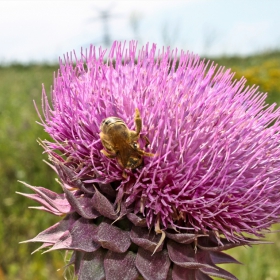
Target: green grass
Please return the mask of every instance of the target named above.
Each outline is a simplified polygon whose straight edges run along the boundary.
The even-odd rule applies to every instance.
[[[16,180],[25,181],[33,185],[41,185],[60,191],[54,180],[54,174],[42,160],[46,158],[36,140],[38,137],[43,139],[47,137],[41,126],[34,122],[39,120],[34,108],[33,99],[40,107],[41,93],[41,85],[43,81],[48,89],[52,81],[53,71],[58,67],[52,66],[32,66],[26,67],[19,65],[8,67],[0,68],[0,125],[1,129],[0,140],[0,173],[1,183],[0,194],[2,202],[0,204],[0,274],[4,274],[7,280],[22,279],[36,279],[40,280],[47,279],[62,279],[62,274],[55,271],[64,265],[62,254],[58,252],[44,255],[37,253],[31,257],[30,253],[37,248],[39,244],[19,244],[19,242],[34,237],[40,231],[48,227],[60,219],[42,212],[26,208],[36,204],[14,192],[25,192],[29,191]]]
[[[231,68],[233,72],[236,72],[235,78],[240,79],[243,75],[247,80],[247,85],[256,85],[260,86],[260,91],[269,93],[268,94],[267,102],[271,104],[271,103],[276,102],[280,105],[280,52],[275,51],[248,57],[225,57],[215,58],[214,60],[220,65],[226,66],[227,68]]]
[[[257,245],[250,247],[240,247],[226,251],[225,252],[233,257],[243,264],[241,265],[236,264],[224,265],[219,266],[223,268],[235,275],[238,279],[243,280],[251,279],[254,280],[276,280],[280,279],[280,269],[279,265],[280,259],[280,232],[275,233],[269,233],[264,241],[274,242],[271,244],[265,244]],[[273,225],[273,230],[280,230],[280,225]],[[218,280],[220,278],[214,278]]]
[[[36,203],[14,193],[17,192],[29,192],[18,180],[24,181],[34,185],[40,185],[51,189],[60,192],[60,187],[55,181],[55,174],[42,160],[46,158],[36,140],[39,138],[44,139],[48,137],[41,126],[36,123],[39,119],[34,108],[33,99],[40,108],[41,96],[41,86],[43,82],[48,93],[52,81],[53,73],[58,66],[42,65],[14,65],[7,67],[0,67],[0,126],[1,130],[0,139],[0,173],[1,183],[0,194],[1,198],[0,209],[0,280],[12,280],[16,279],[27,280],[63,279],[65,261],[63,252],[53,252],[42,255],[38,252],[33,255],[29,254],[37,248],[39,244],[19,244],[20,241],[30,239],[49,226],[60,220],[60,217],[54,217],[49,214],[27,208]],[[274,244],[253,246],[253,248],[240,248],[228,251],[235,257],[245,265],[227,265],[226,267],[241,280],[247,279],[262,280],[273,280],[280,279],[280,233],[267,235],[267,240],[272,240]],[[236,78],[249,73],[248,84],[258,83],[262,92],[270,88],[268,102],[280,102],[280,51],[246,58],[233,57],[229,58],[224,57],[215,59],[220,65],[224,65],[238,72]],[[280,230],[279,225],[274,228]]]

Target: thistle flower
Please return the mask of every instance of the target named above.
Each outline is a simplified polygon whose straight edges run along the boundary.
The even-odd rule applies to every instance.
[[[149,279],[153,280],[174,279],[209,279],[214,276],[224,279],[236,279],[233,275],[218,267],[219,263],[239,263],[222,251],[236,246],[256,244],[272,224],[279,222],[280,206],[280,175],[279,120],[280,112],[275,104],[268,106],[265,102],[266,95],[257,91],[257,87],[245,87],[245,79],[233,80],[234,73],[209,62],[205,63],[198,56],[167,48],[157,52],[155,45],[145,47],[138,52],[136,42],[130,42],[128,48],[115,41],[106,59],[104,50],[91,47],[78,58],[74,53],[65,57],[55,78],[50,103],[44,89],[41,122],[54,141],[42,141],[43,145],[50,158],[52,167],[58,175],[63,192],[58,194],[42,187],[33,187],[27,184],[36,194],[22,194],[42,204],[38,209],[63,217],[61,221],[26,242],[42,242],[47,251],[62,249],[74,251],[70,263],[74,265],[78,279]],[[143,122],[139,143],[141,148],[155,156],[143,157],[142,165],[134,169],[125,169],[126,177],[116,158],[106,157],[101,151],[103,147],[99,137],[101,121],[112,116],[117,117],[124,121],[129,129],[134,129],[134,111],[138,108]],[[144,148],[144,139],[149,138],[150,145]],[[258,237],[249,239],[246,234]]]

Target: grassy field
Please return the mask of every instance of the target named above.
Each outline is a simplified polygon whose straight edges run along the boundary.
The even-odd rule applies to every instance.
[[[29,280],[63,279],[63,268],[65,261],[63,252],[53,252],[42,255],[38,252],[31,256],[31,252],[37,248],[39,244],[19,244],[19,242],[33,237],[39,232],[55,223],[59,218],[28,208],[28,206],[35,205],[29,200],[14,193],[21,192],[29,191],[16,180],[25,181],[33,185],[40,185],[51,189],[60,192],[60,187],[55,181],[55,174],[42,160],[46,158],[36,140],[39,138],[43,139],[48,137],[44,132],[41,126],[37,124],[38,118],[33,103],[34,99],[40,108],[41,92],[41,84],[44,83],[48,92],[52,81],[53,73],[58,66],[42,65],[13,65],[8,67],[0,67],[0,126],[1,130],[0,139],[0,169],[1,183],[0,194],[1,198],[0,209],[0,280],[12,280],[16,279]],[[274,52],[245,58],[233,57],[229,58],[225,57],[216,58],[215,61],[237,72],[236,77],[239,78],[243,75],[248,78],[248,85],[256,84],[260,85],[260,91],[269,91],[268,102],[276,102],[280,105],[280,52]],[[233,265],[226,267],[241,280],[247,279],[262,280],[273,280],[280,279],[280,232],[267,235],[267,239],[275,243],[268,245],[259,245],[252,248],[240,248],[228,251],[245,265]],[[279,225],[272,229],[280,230]]]

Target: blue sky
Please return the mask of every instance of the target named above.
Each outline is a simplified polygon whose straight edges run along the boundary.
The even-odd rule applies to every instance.
[[[86,47],[91,43],[98,45],[102,45],[103,31],[102,21],[98,18],[100,10],[105,10],[111,7],[110,12],[113,16],[109,22],[109,28],[111,40],[125,40],[138,39],[141,45],[147,42],[157,43],[159,47],[164,45],[168,45],[203,55],[213,56],[238,54],[243,55],[270,49],[280,48],[280,0],[168,0],[144,0],[110,1],[102,0],[86,1],[38,0],[28,1],[0,0],[0,63],[7,63],[15,61],[26,62],[57,61],[58,57],[74,49],[78,50],[82,47]],[[138,31],[133,31],[131,20],[136,20]]]

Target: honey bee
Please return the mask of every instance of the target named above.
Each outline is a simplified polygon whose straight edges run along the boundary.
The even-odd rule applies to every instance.
[[[100,127],[100,136],[101,142],[104,148],[101,151],[106,157],[111,158],[116,158],[119,165],[124,169],[134,169],[140,166],[143,160],[143,156],[153,156],[154,154],[146,152],[140,148],[138,140],[139,140],[140,134],[142,127],[142,121],[139,110],[136,107],[135,112],[135,116],[134,118],[136,130],[130,130],[122,119],[115,117],[109,117],[103,120]],[[146,148],[149,143],[148,139],[145,136],[146,144]],[[123,177],[127,177],[125,170],[123,173]]]

